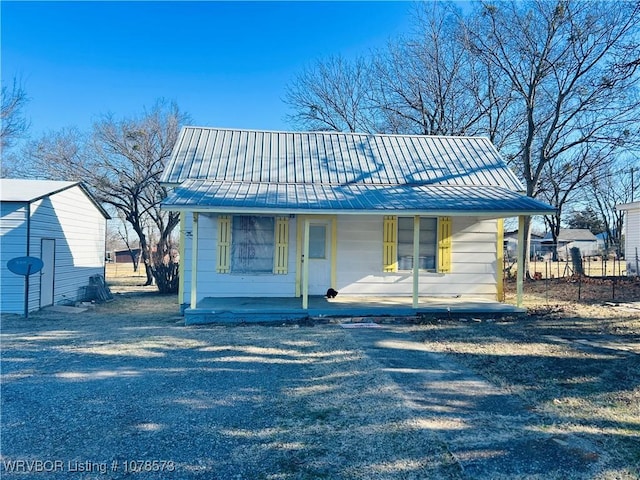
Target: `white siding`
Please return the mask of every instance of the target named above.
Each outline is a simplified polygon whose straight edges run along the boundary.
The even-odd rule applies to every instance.
[[[106,222],[104,217],[82,190],[76,186],[45,198],[32,204],[31,233],[31,251],[33,256],[40,256],[41,242],[42,238],[55,240],[54,304],[76,301],[81,298],[83,287],[87,286],[92,275],[104,273],[105,237]],[[41,305],[34,305],[35,309]]]
[[[198,258],[197,281],[197,301],[207,297],[295,297],[296,225],[294,218],[290,220],[289,229],[289,238],[288,273],[284,275],[260,274],[253,275],[228,273],[222,274],[216,272],[217,258],[217,215],[200,214],[198,222]],[[184,274],[184,296],[182,302],[186,304],[190,303],[191,267],[191,251],[192,236],[186,235]],[[186,217],[186,232],[192,232],[190,213],[183,213]]]
[[[640,264],[640,203],[638,208],[631,209],[627,210],[626,215],[625,251],[625,256],[627,264],[631,264],[631,268],[636,269],[636,255],[638,258],[638,264]]]
[[[7,313],[22,313],[24,309],[24,277],[11,273],[7,267],[7,261],[13,258],[27,255],[26,239],[27,235],[27,203],[15,202],[1,202],[0,207],[0,252],[1,256],[0,279],[1,290],[0,301],[0,312]],[[31,284],[30,290],[34,288]]]
[[[339,217],[338,228],[337,290],[345,295],[382,296],[404,296],[412,294],[413,275],[411,271],[388,273],[382,273],[382,217],[362,216]],[[497,237],[495,220],[478,222],[473,218],[453,218],[452,259],[452,272],[447,274],[425,272],[420,274],[420,296],[478,296],[496,299],[496,247]]]
[[[53,302],[56,304],[77,301],[84,292],[83,288],[89,284],[89,277],[96,274],[104,274],[104,264],[106,219],[95,205],[77,185],[31,203],[31,211],[28,255],[41,258],[41,239],[55,239],[55,269]],[[15,276],[6,270],[6,261],[16,256],[27,255],[27,203],[2,202],[2,312],[24,313],[24,288],[23,277]],[[40,274],[30,276],[29,295],[29,311],[40,309]]]
[[[412,294],[412,272],[386,273],[382,272],[382,216],[338,216],[337,227],[337,289],[343,295],[384,296],[408,296]],[[453,218],[452,259],[452,273],[423,272],[420,276],[420,296],[452,296],[456,295],[478,297],[495,300],[497,292],[497,229],[496,220],[479,221],[470,217]],[[295,295],[296,241],[296,219],[290,219],[289,238],[289,271],[287,275],[240,275],[216,273],[216,258],[217,216],[200,214],[199,219],[198,284],[197,301],[205,297],[247,297],[272,296],[290,297]],[[184,292],[183,303],[188,304],[190,300],[191,256],[191,238],[188,233],[185,237]],[[187,213],[185,231],[191,232],[191,214]]]

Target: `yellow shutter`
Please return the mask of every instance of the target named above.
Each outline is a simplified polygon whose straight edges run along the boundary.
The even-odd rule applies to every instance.
[[[217,256],[217,266],[216,271],[219,273],[229,273],[230,271],[231,221],[231,216],[226,216],[222,215],[218,217],[218,233]]]
[[[275,244],[274,269],[274,274],[288,274],[288,249],[289,227],[289,217],[277,217],[275,225]]]
[[[383,272],[397,272],[398,268],[397,255],[397,216],[385,216],[383,223]]]
[[[438,217],[438,271],[442,273],[447,273],[451,271],[451,269],[452,225],[451,217]]]

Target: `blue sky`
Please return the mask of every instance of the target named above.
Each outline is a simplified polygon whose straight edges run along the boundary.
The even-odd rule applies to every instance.
[[[349,58],[385,45],[388,39],[410,30],[412,3],[402,2],[33,2],[13,2],[1,1],[2,83],[6,84],[16,77],[21,80],[30,98],[25,113],[31,122],[31,136],[73,125],[87,131],[100,114],[113,113],[117,119],[139,114],[159,98],[175,100],[183,111],[191,115],[193,124],[222,127],[282,130],[293,128],[284,121],[288,108],[282,101],[285,87],[305,65],[330,55],[342,55]]]

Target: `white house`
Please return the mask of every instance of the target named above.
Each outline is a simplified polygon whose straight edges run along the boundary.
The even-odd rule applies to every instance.
[[[589,229],[560,229],[557,241],[557,250],[558,258],[562,260],[566,260],[570,258],[572,248],[579,248],[582,256],[592,256],[601,253],[597,237]],[[541,243],[547,254],[553,250],[554,241],[551,233],[549,231],[542,240]]]
[[[419,296],[456,296],[493,299],[500,295],[503,251],[502,218],[551,213],[554,208],[519,193],[524,189],[487,138],[378,135],[329,132],[280,132],[184,127],[160,181],[174,189],[163,203],[163,208],[182,212],[180,303],[194,308],[206,297],[301,297],[302,308],[306,308],[309,296],[324,295],[330,287],[344,295],[369,297],[410,296],[416,305]]]
[[[518,246],[518,230],[513,231],[504,232],[504,245],[505,255],[510,258],[514,258],[517,256]],[[544,237],[532,232],[530,235],[530,255],[533,259],[541,254],[541,242]]]
[[[626,219],[625,223],[626,227],[625,238],[625,257],[627,265],[627,273],[633,275],[640,275],[640,202],[631,202],[633,203],[624,204],[616,206],[616,210],[626,211]]]
[[[44,264],[42,271],[29,277],[28,306],[29,311],[52,305],[76,301],[82,296],[91,276],[97,274],[104,275],[105,261],[106,220],[110,217],[79,182],[35,180],[0,179],[0,216],[1,270],[0,310],[4,313],[24,313],[24,277],[10,272],[6,263],[13,258],[27,256],[40,258]]]

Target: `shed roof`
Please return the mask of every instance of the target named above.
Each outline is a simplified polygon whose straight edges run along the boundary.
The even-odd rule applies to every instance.
[[[3,179],[0,179],[0,201],[11,202],[9,201],[20,202],[31,202],[77,185],[80,182],[25,179]]]
[[[289,211],[293,212],[330,210],[368,212],[410,211],[509,212],[515,215],[551,213],[552,207],[519,194],[524,188],[487,138],[407,135],[381,135],[333,132],[283,132],[191,127],[183,127],[161,179],[162,183],[179,187],[162,203],[165,208],[178,210]]]
[[[60,181],[48,180],[26,179],[10,179],[2,178],[0,181],[0,202],[34,202],[41,199],[55,194],[76,186],[80,188],[95,205],[105,218],[109,219],[110,217],[106,211],[95,199],[81,182],[73,181]]]

